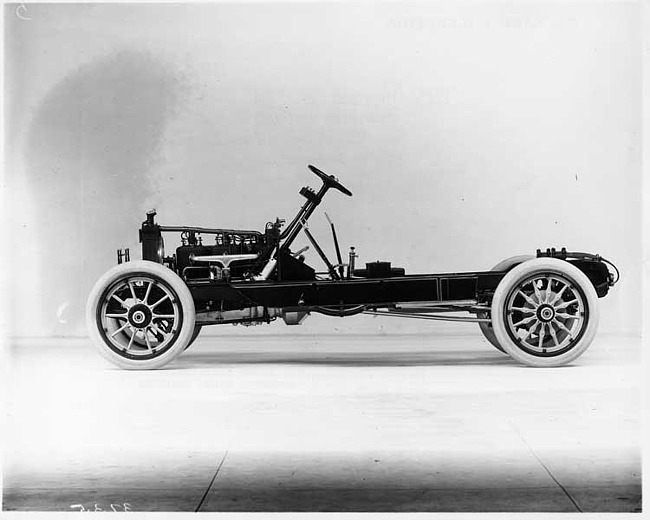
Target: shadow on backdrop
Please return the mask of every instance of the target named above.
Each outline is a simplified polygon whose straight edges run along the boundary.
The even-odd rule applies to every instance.
[[[173,68],[147,52],[135,50],[120,50],[81,66],[64,77],[42,100],[29,127],[25,153],[27,164],[27,183],[33,199],[39,224],[37,235],[43,256],[38,262],[44,281],[41,300],[44,331],[49,334],[84,333],[83,318],[86,297],[94,281],[114,263],[115,249],[135,240],[134,223],[143,220],[145,200],[152,189],[152,171],[160,157],[160,151],[165,139],[165,130],[176,109],[181,80]]]

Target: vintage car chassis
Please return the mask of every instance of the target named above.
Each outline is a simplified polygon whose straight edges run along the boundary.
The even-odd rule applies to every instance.
[[[88,331],[102,355],[118,366],[128,369],[154,369],[165,365],[191,345],[203,326],[226,323],[247,325],[268,323],[280,317],[289,325],[299,325],[311,312],[341,317],[362,313],[416,319],[476,322],[490,344],[527,366],[558,366],[572,362],[585,351],[595,336],[598,320],[597,298],[604,297],[620,277],[615,265],[598,255],[548,248],[533,255],[510,257],[487,271],[426,274],[406,274],[404,269],[392,267],[389,262],[367,263],[365,269],[355,269],[356,251],[352,246],[345,264],[342,259],[334,225],[330,223],[338,262],[332,264],[308,229],[307,221],[330,188],[352,195],[337,179],[310,165],[323,184],[318,192],[306,187],[299,191],[307,200],[284,231],[284,220],[267,223],[264,232],[245,230],[157,225],[154,210],[141,225],[142,261],[130,261],[130,250],[118,250],[118,264],[99,279],[89,296],[87,310]],[[292,252],[290,246],[301,231],[306,235],[327,269],[319,273],[304,262],[302,251]],[[165,256],[163,233],[181,233],[181,245],[172,256]],[[212,237],[215,244],[202,243]]]

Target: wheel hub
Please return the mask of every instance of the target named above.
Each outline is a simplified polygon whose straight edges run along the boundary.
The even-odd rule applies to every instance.
[[[539,320],[544,323],[548,323],[552,321],[555,317],[556,313],[555,309],[549,304],[543,304],[538,307],[536,313]]]
[[[135,328],[140,329],[146,328],[150,324],[152,320],[152,313],[148,306],[141,304],[134,304],[129,310],[127,318],[128,318],[129,324]]]

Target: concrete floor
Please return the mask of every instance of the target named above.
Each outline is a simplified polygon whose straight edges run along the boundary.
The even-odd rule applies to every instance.
[[[85,339],[14,340],[7,354],[6,386],[8,391],[4,462],[3,503],[4,511],[75,511],[85,509],[148,511],[513,511],[641,511],[641,340],[599,335],[588,352],[571,367],[539,370],[518,365],[488,345],[479,335],[294,335],[285,335],[242,334],[202,335],[193,347],[164,370],[145,372],[120,371],[105,362]]]

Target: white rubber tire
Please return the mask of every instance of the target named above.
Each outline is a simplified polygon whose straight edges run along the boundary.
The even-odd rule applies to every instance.
[[[201,325],[195,325],[194,331],[188,343],[185,348],[185,350],[190,349],[188,348],[192,345],[199,335],[201,331],[203,326]]]
[[[525,261],[526,261],[536,258],[532,255],[517,255],[504,260],[495,265],[491,270],[496,272],[501,271],[506,271]],[[497,340],[491,323],[479,322],[479,327],[485,338],[489,343],[500,351],[505,353],[505,351],[500,345]],[[485,312],[477,312],[477,317],[483,319],[489,317],[489,313]]]
[[[585,352],[593,340],[597,330],[599,318],[598,303],[598,298],[592,283],[583,272],[568,262],[553,258],[537,258],[522,263],[512,269],[500,282],[493,297],[491,314],[493,327],[497,341],[512,358],[524,364],[535,367],[555,367],[565,365],[572,362]],[[585,308],[584,318],[577,339],[569,337],[569,342],[567,347],[554,355],[531,354],[523,349],[512,337],[509,325],[506,318],[507,309],[505,308],[514,290],[532,276],[558,275],[569,282],[571,289],[579,291]]]
[[[89,294],[86,310],[86,322],[89,335],[93,343],[104,358],[120,368],[132,370],[148,370],[160,368],[170,362],[179,354],[183,352],[191,340],[195,330],[195,311],[193,299],[187,286],[176,273],[160,264],[154,262],[141,260],[123,263],[112,268],[99,279]],[[100,315],[101,307],[109,289],[121,280],[136,276],[145,276],[155,278],[157,284],[163,285],[178,298],[174,303],[179,308],[179,314],[182,318],[179,330],[172,332],[171,345],[155,357],[148,359],[130,359],[120,354],[106,340],[106,332],[102,326]]]

